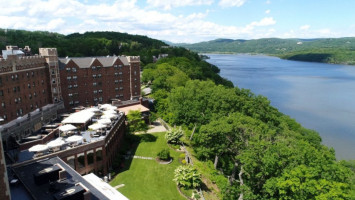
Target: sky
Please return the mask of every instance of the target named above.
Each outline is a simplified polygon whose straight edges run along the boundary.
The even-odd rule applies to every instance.
[[[0,28],[7,29],[38,30],[62,33],[66,35],[77,32],[83,33],[89,31],[115,31],[143,35],[153,38],[178,43],[193,43],[221,38],[238,39],[253,39],[274,37],[283,38],[314,38],[337,37],[355,37],[355,1],[351,0],[227,0],[0,0]]]

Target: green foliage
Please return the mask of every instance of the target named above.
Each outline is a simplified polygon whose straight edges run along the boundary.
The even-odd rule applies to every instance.
[[[146,131],[148,128],[147,124],[145,122],[142,118],[140,111],[136,111],[130,110],[127,116],[129,126],[129,130],[132,132],[142,131]]]
[[[184,135],[183,130],[180,128],[172,128],[171,130],[166,133],[165,137],[168,143],[177,144],[180,142],[180,138]]]
[[[170,150],[168,148],[164,148],[166,149],[161,150],[157,155],[160,160],[169,160],[170,158]]]
[[[175,170],[174,175],[174,179],[173,179],[177,184],[179,186],[186,188],[186,189],[191,188],[195,188],[199,187],[202,181],[201,180],[201,175],[196,169],[189,165],[184,165],[186,166],[180,166],[176,169]]]

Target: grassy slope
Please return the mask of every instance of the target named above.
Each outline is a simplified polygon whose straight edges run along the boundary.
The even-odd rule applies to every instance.
[[[171,156],[175,158],[171,164],[165,165],[160,164],[153,160],[133,159],[129,169],[118,174],[110,184],[114,186],[121,184],[125,184],[126,185],[118,190],[123,194],[130,199],[135,200],[160,200],[158,199],[181,200],[185,199],[177,192],[175,181],[174,183],[173,178],[175,168],[180,165],[178,161],[179,153],[175,152],[171,150]],[[135,156],[156,157],[156,154],[164,148],[168,148],[164,135],[166,133],[154,133],[156,134],[139,135],[143,138],[136,151]]]

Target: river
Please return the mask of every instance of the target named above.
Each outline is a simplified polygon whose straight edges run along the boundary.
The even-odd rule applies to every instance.
[[[337,65],[317,63],[283,60],[276,57],[257,55],[244,55],[206,54],[211,58],[206,61],[219,67],[221,76],[233,82],[235,86],[242,88],[250,89],[253,93],[266,96],[270,100],[272,105],[284,113],[295,119],[305,127],[311,129],[316,130],[322,138],[323,144],[335,148],[337,159],[355,159],[355,66]]]

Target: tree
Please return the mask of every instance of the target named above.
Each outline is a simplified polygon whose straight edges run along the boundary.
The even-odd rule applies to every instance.
[[[180,139],[184,134],[183,130],[180,128],[172,128],[171,130],[166,133],[165,137],[168,143],[178,144],[180,140]]]
[[[173,179],[177,184],[179,186],[183,187],[187,189],[196,188],[200,186],[202,181],[201,180],[201,174],[193,167],[189,165],[184,165],[186,166],[180,166],[176,169],[175,170],[174,175],[174,179]]]
[[[148,127],[144,120],[142,118],[140,111],[136,111],[130,110],[127,116],[129,126],[129,130],[132,132],[143,131],[147,130]]]

